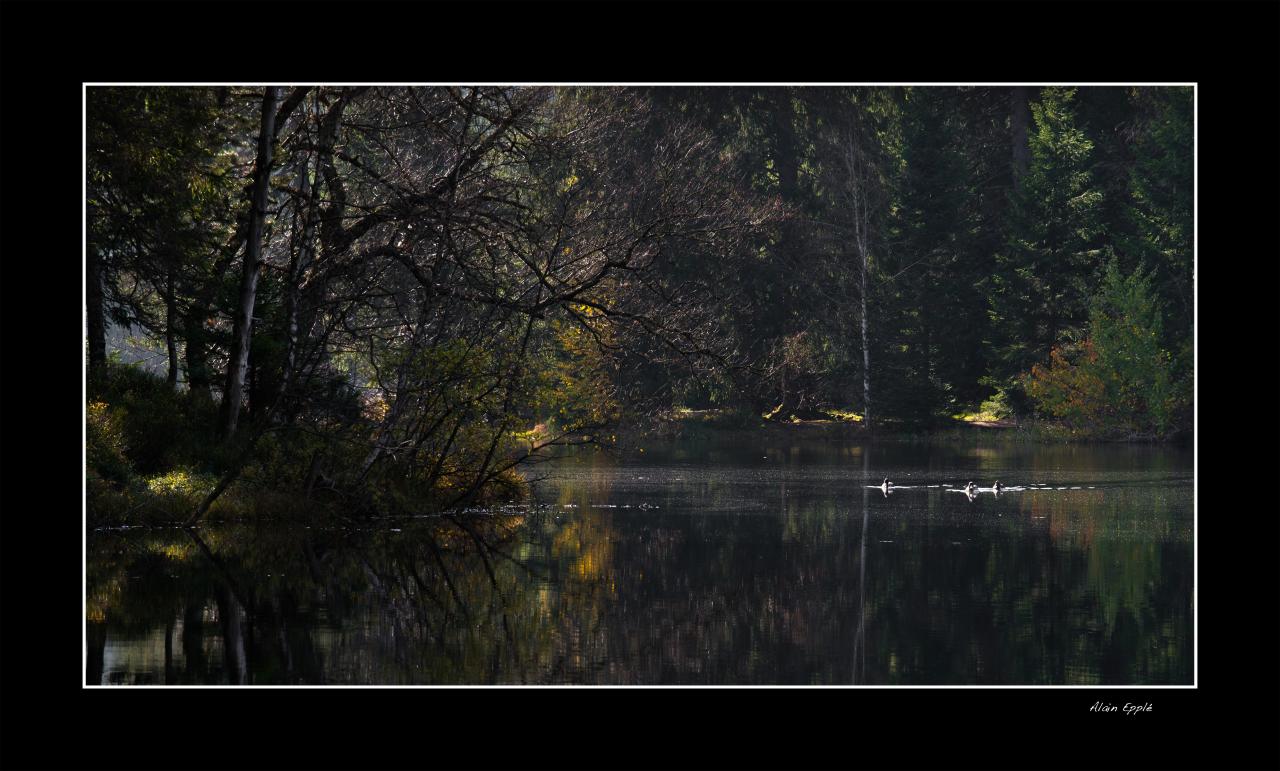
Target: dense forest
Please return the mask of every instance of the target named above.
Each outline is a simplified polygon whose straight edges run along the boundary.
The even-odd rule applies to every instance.
[[[365,512],[449,509],[519,493],[518,465],[557,446],[610,439],[622,427],[693,410],[711,410],[738,427],[824,417],[876,434],[943,429],[961,416],[983,415],[1065,438],[1170,440],[1188,437],[1192,425],[1194,109],[1190,87],[301,87],[89,87],[86,102],[87,455],[91,517],[122,515],[148,502],[192,522],[215,510],[329,500]],[[121,328],[154,347],[166,363],[161,374],[123,363],[107,342]]]

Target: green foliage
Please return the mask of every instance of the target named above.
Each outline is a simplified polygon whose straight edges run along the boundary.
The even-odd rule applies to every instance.
[[[291,93],[277,139],[250,346],[247,425],[267,431],[242,469],[245,486],[389,512],[454,499],[551,436],[605,435],[608,424],[667,415],[678,405],[705,412],[698,425],[817,417],[837,404],[894,430],[930,431],[957,414],[1020,416],[1034,408],[1079,432],[1168,436],[1190,426],[1193,97],[1187,88],[1031,88],[1030,165],[1017,180],[1009,144],[1021,117],[1007,88],[534,89],[318,89]],[[216,441],[212,385],[225,365],[232,311],[238,307],[242,231],[261,92],[239,89],[90,88],[87,121],[88,248],[110,320],[135,323],[155,351],[183,352],[189,393],[116,361],[91,374],[87,426],[88,473],[97,488],[185,505],[198,487],[237,464],[240,445]],[[459,146],[477,150],[449,179]],[[283,404],[268,425],[265,406]],[[493,491],[518,489],[509,478]]]
[[[1034,365],[1027,380],[1027,391],[1043,411],[1077,429],[1097,435],[1135,434],[1165,437],[1183,427],[1179,423],[1188,404],[1187,384],[1178,380],[1171,355],[1160,346],[1162,323],[1158,300],[1152,288],[1151,274],[1139,271],[1123,276],[1115,260],[1109,264],[1090,316],[1089,337],[1078,345],[1057,348],[1051,353],[1049,366]]]
[[[232,155],[223,152],[225,121],[214,91],[204,88],[90,87],[87,91],[86,168],[88,247],[102,263],[108,315],[118,323],[136,323],[160,334],[168,327],[163,305],[191,292],[191,282],[203,279],[202,271],[232,215],[230,203],[236,183]]]
[[[592,333],[576,323],[559,322],[552,325],[553,333],[551,343],[545,351],[531,406],[536,415],[544,417],[560,430],[571,430],[578,426],[594,429],[617,419],[619,407],[613,389],[613,368],[603,355]]]
[[[1077,338],[1088,320],[1088,299],[1104,265],[1104,232],[1099,214],[1103,195],[1095,183],[1091,160],[1093,144],[1074,120],[1076,89],[1046,88],[1032,108],[1036,131],[1029,137],[1032,160],[1029,170],[1011,200],[1006,243],[997,257],[991,296],[991,313],[997,342],[995,372],[998,378],[1012,378],[1048,354],[1051,348]]]
[[[145,483],[147,491],[152,495],[156,502],[164,504],[163,509],[179,514],[191,512],[205,494],[216,485],[217,479],[212,475],[199,473],[186,468],[177,468],[161,474],[155,475],[147,479]]]
[[[1141,125],[1135,144],[1135,162],[1129,175],[1130,201],[1126,211],[1130,227],[1118,246],[1128,265],[1143,263],[1151,267],[1153,286],[1167,312],[1163,343],[1180,358],[1180,368],[1190,370],[1191,325],[1193,318],[1193,282],[1194,106],[1191,88],[1180,87],[1146,90],[1141,94],[1149,116]]]
[[[1152,275],[1138,270],[1125,278],[1113,261],[1107,269],[1098,301],[1091,315],[1091,330],[1101,369],[1106,375],[1109,396],[1131,424],[1152,427],[1158,435],[1164,435],[1175,428],[1175,421],[1187,401],[1188,392],[1178,381],[1172,356],[1162,347],[1163,325],[1159,299],[1152,286]]]
[[[212,406],[194,398],[188,393],[175,392],[164,378],[134,366],[108,363],[103,371],[95,373],[88,383],[90,403],[105,403],[116,421],[123,440],[122,452],[134,472],[141,474],[157,473],[180,465],[209,463],[212,444],[209,440],[214,416]]]
[[[97,401],[88,403],[86,410],[86,451],[87,471],[92,479],[94,474],[106,481],[120,485],[127,483],[132,476],[127,458],[123,408],[112,408],[105,402]]]
[[[1014,416],[1014,412],[1008,402],[1008,395],[1001,390],[979,404],[979,413],[986,419],[1004,420]]]

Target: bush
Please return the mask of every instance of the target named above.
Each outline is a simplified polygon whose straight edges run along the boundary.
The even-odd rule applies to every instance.
[[[1008,394],[1003,390],[998,390],[994,395],[982,402],[979,406],[979,413],[996,420],[1004,420],[1015,416],[1015,412],[1009,402]]]
[[[113,409],[104,402],[96,401],[88,404],[86,408],[86,471],[92,479],[95,474],[101,479],[119,485],[126,485],[131,477],[130,466],[126,457],[126,443],[124,425],[124,410]]]
[[[1048,365],[1035,365],[1024,382],[1028,394],[1042,411],[1072,427],[1096,434],[1141,434],[1165,437],[1181,429],[1179,417],[1185,414],[1189,398],[1190,376],[1177,371],[1172,356],[1160,347],[1162,327],[1158,302],[1151,286],[1151,276],[1140,270],[1124,277],[1114,261],[1107,268],[1100,291],[1092,305],[1088,338],[1077,345],[1054,348]]]
[[[215,405],[191,397],[189,393],[174,391],[165,378],[133,366],[109,363],[91,378],[88,386],[92,403],[104,404],[115,418],[123,441],[119,451],[135,473],[152,474],[183,465],[207,465],[209,449],[217,445],[210,441],[216,413]]]
[[[1102,430],[1113,420],[1106,398],[1106,386],[1100,375],[1097,353],[1091,341],[1087,340],[1081,345],[1069,347],[1056,347],[1051,351],[1049,366],[1034,365],[1025,384],[1026,392],[1035,402],[1040,410],[1063,422],[1072,429],[1092,431]]]

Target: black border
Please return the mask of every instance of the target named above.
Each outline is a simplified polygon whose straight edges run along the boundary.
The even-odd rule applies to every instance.
[[[0,621],[0,765],[6,768],[203,768],[706,767],[1267,768],[1279,766],[1275,554],[1278,519],[1270,493],[1249,493],[1271,483],[1243,442],[1275,425],[1233,406],[1274,404],[1274,345],[1257,350],[1275,324],[1278,44],[1280,5],[1259,3],[759,4],[161,4],[133,5],[9,2],[0,6],[3,96],[0,100],[5,340],[0,356],[5,473]],[[1199,689],[1118,689],[372,690],[82,690],[81,661],[81,553],[60,546],[80,543],[80,368],[80,83],[84,81],[263,81],[281,81],[1004,81],[1194,81],[1200,84],[1200,284]],[[1153,702],[1154,712],[1129,719],[1086,711],[1098,699]],[[1263,482],[1238,489],[1207,484],[1233,476]]]

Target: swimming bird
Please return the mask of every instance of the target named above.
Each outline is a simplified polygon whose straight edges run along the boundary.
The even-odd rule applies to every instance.
[[[973,493],[977,486],[971,481],[964,487],[965,491],[969,493]]]
[[[889,489],[893,487],[893,483],[886,478],[885,478],[882,483],[881,487],[884,489]]]
[[[997,493],[1001,492],[1004,488],[998,480],[996,480],[993,486],[993,490]]]

